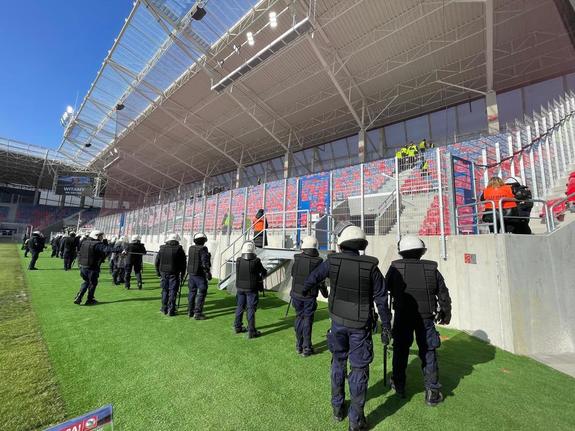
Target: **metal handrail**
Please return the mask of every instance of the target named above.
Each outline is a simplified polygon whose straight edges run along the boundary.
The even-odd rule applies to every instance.
[[[496,214],[495,201],[491,200],[483,200],[485,201],[474,202],[467,204],[460,205],[456,207],[455,215],[456,227],[456,234],[459,235],[459,231],[460,227],[471,226],[475,227],[484,226],[493,226],[494,233],[497,233],[497,218]],[[476,208],[475,214],[472,216],[476,216],[477,220],[481,220],[480,216],[485,215],[483,214],[491,213],[493,217],[493,223],[472,223],[460,224],[459,221],[460,218],[465,218],[470,217],[470,215],[459,216],[459,208],[474,207]],[[484,207],[484,211],[479,211],[479,205],[484,205],[488,203],[492,203],[492,207],[487,212]]]
[[[573,192],[562,199],[556,202],[552,205],[548,207],[545,203],[545,207],[549,209],[548,210],[550,214],[550,221],[552,230],[550,231],[554,231],[556,229],[554,217],[553,216],[554,212],[554,208],[566,202],[573,197],[575,197],[575,192]]]
[[[502,233],[506,233],[505,228],[504,219],[539,219],[539,217],[518,216],[514,216],[504,215],[503,211],[504,209],[502,203],[505,202],[509,202],[524,203],[529,202],[536,203],[534,202],[543,203],[545,210],[545,220],[547,232],[552,232],[552,225],[550,221],[549,213],[549,209],[546,204],[546,201],[542,199],[525,199],[505,198],[506,197],[499,199],[499,205],[498,209],[499,213],[499,218],[501,226]]]
[[[291,210],[287,211],[266,213],[252,223],[249,228],[243,231],[241,235],[236,238],[229,246],[220,253],[220,262],[219,271],[221,275],[222,268],[227,264],[230,259],[233,260],[237,253],[235,246],[237,242],[241,240],[245,241],[245,235],[251,231],[253,231],[254,226],[260,221],[270,216],[280,214],[282,215],[290,213],[296,213],[296,218],[298,213],[303,213],[307,215],[306,220],[307,227],[306,227],[309,233],[310,229],[310,221],[311,223],[310,215],[310,210]],[[264,226],[264,230],[260,232],[263,236],[268,231],[273,231],[275,228],[265,228]],[[224,259],[224,255],[232,248],[232,253],[228,259]],[[282,246],[285,239],[283,237],[282,242]]]

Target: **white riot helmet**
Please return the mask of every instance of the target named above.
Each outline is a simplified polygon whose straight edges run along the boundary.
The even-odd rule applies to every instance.
[[[349,225],[351,226],[347,226],[343,229],[338,237],[337,244],[340,248],[342,247],[351,249],[356,250],[365,250],[368,244],[365,233],[361,228],[354,225]]]
[[[427,250],[425,244],[421,239],[416,236],[407,235],[401,238],[398,244],[398,250],[400,254],[407,251],[416,250],[423,250],[423,255]]]
[[[180,236],[178,234],[174,233],[168,235],[165,242],[176,241],[180,242]]]
[[[117,236],[116,238],[115,236],[111,238],[111,242],[113,243],[117,241]]]
[[[41,235],[41,232],[39,231],[34,231],[33,230],[32,235],[39,235],[37,236]]]
[[[510,177],[505,180],[505,184],[508,185],[519,184],[519,181],[514,177]]]
[[[131,239],[132,242],[139,242],[141,239],[142,238],[138,235],[133,235]]]
[[[307,236],[305,237],[304,237],[301,244],[301,248],[302,250],[307,249],[317,249],[318,245],[318,243],[317,239],[313,236]]]
[[[254,242],[250,241],[248,241],[243,244],[241,252],[243,253],[241,254],[255,254],[255,246]]]
[[[206,234],[202,232],[203,233],[196,233],[193,238],[193,242],[197,244],[201,244],[201,245],[205,244],[206,241],[207,243],[207,238]]]
[[[98,237],[102,237],[104,236],[104,232],[96,229],[97,230],[92,230],[90,234],[89,233],[89,237],[95,240],[102,239]]]
[[[118,242],[123,242],[125,241],[125,237],[124,236],[120,236],[118,239]]]

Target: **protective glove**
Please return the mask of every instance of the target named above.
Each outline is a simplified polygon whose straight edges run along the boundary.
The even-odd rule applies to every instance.
[[[441,325],[447,325],[450,323],[451,317],[451,313],[450,311],[446,311],[440,310],[437,315],[435,321],[437,323]]]
[[[319,289],[321,293],[324,298],[328,298],[329,294],[328,290],[325,284],[326,283],[321,283],[319,287]]]
[[[211,272],[208,271],[206,274],[206,277],[208,281],[212,280],[212,276]]]
[[[306,297],[309,295],[310,291],[308,290],[303,290],[302,293],[303,296]]]
[[[392,338],[391,328],[382,326],[381,340],[383,345],[388,346]]]
[[[157,277],[161,277],[161,276],[160,272],[156,272]]]

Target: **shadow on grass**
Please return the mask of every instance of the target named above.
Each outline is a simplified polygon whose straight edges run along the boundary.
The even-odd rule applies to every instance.
[[[98,301],[98,302],[97,306],[102,305],[120,303],[124,302],[139,301],[159,301],[162,299],[159,297],[143,297],[141,298],[126,298],[113,301]]]
[[[472,374],[476,365],[489,362],[495,358],[495,347],[486,342],[465,333],[459,333],[443,342],[438,352],[438,358],[440,373],[440,381],[442,385],[442,392],[445,398],[454,396],[454,391],[464,378]],[[422,386],[417,389],[413,383],[414,379],[418,384],[422,384],[421,371],[421,364],[419,358],[415,358],[408,364],[407,377],[406,398],[402,399],[397,396],[388,397],[384,402],[368,415],[368,422],[373,427],[385,420],[385,418],[394,414],[406,404],[417,394],[423,394],[424,390]],[[390,391],[389,385],[386,386],[383,379],[368,389],[368,399],[377,397]],[[473,334],[483,339],[488,339],[484,331],[477,331]],[[422,408],[425,408],[423,395],[421,397]],[[410,379],[412,383],[410,388],[409,383]]]
[[[282,320],[275,323],[259,327],[257,328],[262,331],[262,335],[268,335],[285,330],[289,329],[294,327],[295,316],[292,315],[282,319]],[[327,309],[317,310],[314,316],[314,323],[327,319],[329,316]],[[327,348],[327,343],[326,345],[323,351]],[[321,344],[317,347],[321,349]],[[285,304],[283,300],[278,300],[280,301]]]

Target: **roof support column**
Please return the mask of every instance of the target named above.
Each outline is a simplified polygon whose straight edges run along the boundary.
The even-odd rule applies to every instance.
[[[293,159],[293,155],[290,149],[291,147],[291,130],[288,139],[288,149],[287,149],[284,157],[283,170],[283,178],[285,179],[289,178],[290,170]]]
[[[485,7],[486,29],[486,78],[487,82],[486,101],[487,129],[489,134],[495,134],[499,133],[498,108],[495,91],[493,90],[494,78],[494,0],[485,0]]]

